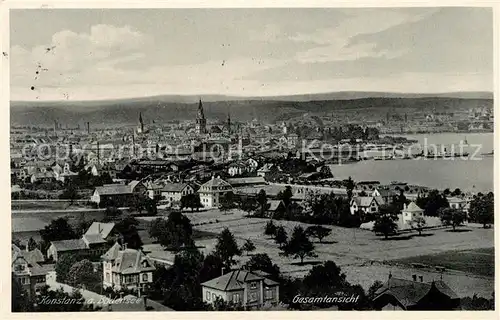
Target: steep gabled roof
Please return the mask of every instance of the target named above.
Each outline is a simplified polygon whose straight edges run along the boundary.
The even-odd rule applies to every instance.
[[[101,239],[106,239],[109,235],[113,229],[115,225],[116,224],[112,222],[108,223],[98,222],[93,222],[92,224],[86,232],[85,235],[94,235],[98,234],[103,238]]]
[[[411,203],[407,205],[407,207],[402,211],[409,212],[421,212],[424,210],[422,209],[412,201]]]
[[[102,259],[105,260],[112,261],[110,260],[115,260],[117,256],[120,249],[120,245],[117,243],[115,243],[106,253],[101,256]]]

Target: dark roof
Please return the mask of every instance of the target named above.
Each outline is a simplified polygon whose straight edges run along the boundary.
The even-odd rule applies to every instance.
[[[452,299],[458,299],[459,297],[442,281],[435,281],[431,283],[427,283],[408,280],[395,278],[391,278],[380,288],[375,293],[376,297],[374,301],[385,295],[390,295],[397,299],[398,302],[405,308],[415,305],[423,298],[427,295],[433,286],[439,291]]]
[[[55,248],[57,252],[66,251],[71,251],[78,250],[87,249],[87,245],[83,239],[72,239],[68,240],[52,241],[51,243]]]
[[[276,282],[258,275],[249,271],[243,270],[233,270],[233,271],[203,283],[202,282],[202,286],[204,286],[224,291],[240,290],[244,288],[244,284],[248,282],[264,280],[264,283],[269,286],[273,286],[279,284]]]

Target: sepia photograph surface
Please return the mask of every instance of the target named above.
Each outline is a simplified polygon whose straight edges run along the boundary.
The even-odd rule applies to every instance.
[[[495,309],[494,188],[494,23],[492,7],[430,7],[330,8],[66,8],[8,9],[10,42],[1,55],[9,69],[10,221],[11,312],[295,311],[423,311],[474,311]]]

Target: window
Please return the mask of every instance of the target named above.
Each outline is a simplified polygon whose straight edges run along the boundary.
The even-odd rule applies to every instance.
[[[378,209],[376,207],[372,207],[371,210],[371,212],[374,212]]]
[[[273,290],[271,289],[266,289],[265,294],[265,298],[266,300],[273,299]]]
[[[257,294],[256,292],[252,292],[251,294],[250,292],[249,302],[253,302],[257,301]]]
[[[210,293],[208,290],[206,293],[206,300],[209,301],[210,301]]]
[[[235,303],[239,303],[240,301],[240,295],[239,293],[235,293],[234,295],[233,293],[233,302]]]
[[[256,289],[257,287],[257,282],[251,282],[250,285],[251,290],[252,289]]]
[[[216,299],[216,294],[214,293],[212,293],[212,300],[215,301]]]
[[[142,280],[143,282],[147,282],[148,280],[148,274],[147,273],[143,273],[142,276]]]

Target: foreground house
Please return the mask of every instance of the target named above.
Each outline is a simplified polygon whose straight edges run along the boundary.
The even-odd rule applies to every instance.
[[[156,269],[150,260],[141,250],[131,249],[125,245],[121,246],[116,242],[101,258],[103,262],[103,288],[111,287],[117,290],[121,290],[123,288],[130,290],[138,290],[140,297],[140,292],[145,290],[149,284],[153,283],[153,271]]]
[[[109,247],[108,243],[115,239],[116,233],[114,229],[115,224],[111,223],[93,222],[93,223],[86,232],[80,239],[73,239],[56,241],[52,241],[47,253],[47,258],[56,261],[64,254],[76,254],[93,260],[101,256]]]
[[[220,199],[228,192],[233,190],[230,184],[218,177],[212,177],[211,179],[202,185],[198,191],[200,198],[201,204],[206,208],[217,208],[220,204]]]
[[[456,293],[452,290],[442,281],[434,281],[430,283],[424,283],[422,276],[417,282],[417,276],[413,274],[413,281],[390,277],[388,281],[379,289],[375,292],[375,297],[373,301],[374,305],[377,310],[454,310],[459,308],[460,304],[460,300]]]
[[[228,302],[232,302],[236,304],[240,304],[247,309],[259,309],[266,305],[277,305],[279,301],[279,283],[260,275],[257,271],[252,272],[245,270],[233,270],[233,271],[206,282],[202,283],[203,302],[211,304],[218,298]]]
[[[12,244],[12,274],[14,279],[18,280],[21,285],[26,291],[30,298],[34,296],[38,290],[46,284],[46,277],[49,271],[49,269],[42,265],[39,264],[44,262],[43,254],[37,249],[30,251],[22,250],[18,247]]]

